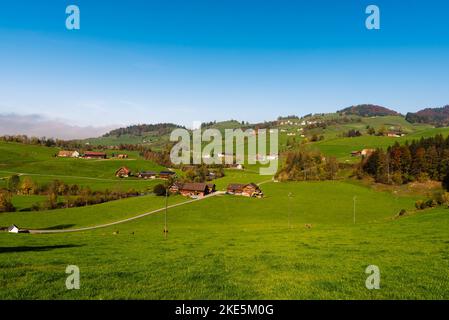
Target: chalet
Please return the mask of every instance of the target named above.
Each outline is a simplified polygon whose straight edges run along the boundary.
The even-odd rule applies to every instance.
[[[79,152],[75,151],[59,151],[58,155],[57,155],[58,157],[73,158],[78,158],[80,156]]]
[[[19,228],[15,225],[13,225],[9,227],[8,230],[9,233],[19,233]]]
[[[207,184],[205,183],[184,183],[179,187],[179,191],[181,195],[185,196],[194,197],[202,197],[208,194],[209,194],[209,188]]]
[[[129,177],[131,174],[131,170],[129,168],[125,167],[122,167],[118,169],[115,174],[117,178],[118,177],[120,178]]]
[[[106,153],[98,152],[96,152],[88,151],[84,153],[83,158],[90,159],[106,159],[107,157]]]
[[[147,179],[155,179],[157,175],[157,173],[153,171],[145,171],[138,173],[138,178]]]
[[[228,185],[227,189],[227,193],[229,194],[240,195],[250,197],[263,197],[263,194],[261,190],[257,184],[253,183],[248,183],[250,184],[232,184]]]
[[[169,171],[161,171],[159,174],[159,178],[164,179],[168,179],[168,178],[173,176],[174,174],[175,176],[175,172]]]

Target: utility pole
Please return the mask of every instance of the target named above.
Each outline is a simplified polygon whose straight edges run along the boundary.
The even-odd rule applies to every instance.
[[[353,222],[355,225],[356,221],[356,196],[354,196],[353,199]]]
[[[167,224],[167,220],[168,202],[168,187],[166,184],[165,192],[166,190],[165,197],[165,206],[164,229],[164,236],[166,240],[167,238],[168,231]]]
[[[288,219],[288,229],[292,228],[291,227],[290,219],[291,213],[291,204],[292,194],[291,191],[288,195],[289,201]]]

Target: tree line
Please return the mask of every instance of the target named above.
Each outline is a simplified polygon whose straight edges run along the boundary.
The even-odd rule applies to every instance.
[[[287,152],[285,156],[285,163],[278,171],[275,178],[281,181],[296,181],[319,180],[334,180],[337,176],[339,168],[338,163],[335,157],[326,157],[318,151],[300,150]]]
[[[370,155],[362,160],[357,170],[358,176],[368,175],[374,178],[376,182],[388,184],[402,184],[414,181],[424,181],[429,179],[438,181],[442,181],[448,191],[449,185],[449,137],[445,138],[440,134],[433,137],[423,138],[404,143],[402,146],[397,142],[392,146],[388,147],[386,151],[382,149],[377,149]]]
[[[67,184],[59,180],[55,180],[49,183],[43,184],[38,184],[29,177],[25,177],[21,179],[16,174],[8,178],[6,189],[0,190],[0,212],[12,212],[17,211],[12,202],[12,195],[42,195],[46,196],[46,200],[41,203],[35,203],[30,207],[21,211],[32,211],[49,210],[61,208],[68,208],[79,207],[98,204],[125,198],[140,196],[142,193],[134,189],[126,191],[109,190],[107,189],[103,191],[93,190],[87,186],[80,186],[76,184]]]

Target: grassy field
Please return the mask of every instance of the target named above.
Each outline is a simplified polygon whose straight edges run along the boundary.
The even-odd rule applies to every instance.
[[[169,235],[166,241],[162,235],[163,214],[158,214],[113,227],[78,233],[52,235],[0,234],[0,299],[45,299],[52,298],[75,299],[149,299],[282,299],[352,299],[356,298],[379,299],[449,299],[449,238],[449,209],[436,209],[400,218],[394,218],[401,208],[412,209],[415,198],[397,197],[387,192],[378,192],[360,185],[342,182],[301,183],[269,183],[262,185],[267,198],[256,199],[228,196],[219,196],[169,210]],[[113,212],[108,206],[85,214],[75,212],[75,209],[55,211],[39,218],[40,213],[20,216],[21,224],[42,227],[64,222],[79,225],[89,225],[104,218],[103,214]],[[365,268],[371,264],[379,265],[382,275],[381,290],[370,291],[365,288]],[[76,291],[65,290],[65,267],[70,264],[79,265],[81,272],[81,289]],[[146,208],[141,199],[125,200],[128,214],[137,214]],[[14,221],[14,215],[0,215],[0,226]],[[353,195],[357,195],[356,224],[353,223]],[[304,228],[304,224],[313,224],[311,229]]]
[[[39,146],[0,142],[0,178],[6,178],[14,174],[19,174],[23,177],[28,176],[34,181],[39,184],[44,184],[56,180],[61,180],[68,184],[77,184],[80,186],[88,186],[95,190],[121,190],[126,191],[130,189],[145,190],[150,189],[157,183],[161,183],[156,180],[143,180],[135,178],[122,179],[114,177],[117,169],[123,166],[130,168],[133,172],[146,171],[157,171],[164,170],[164,168],[150,161],[144,160],[135,152],[128,152],[130,159],[105,159],[107,160],[60,158],[54,157],[58,149]],[[0,188],[6,186],[6,179],[0,179]]]

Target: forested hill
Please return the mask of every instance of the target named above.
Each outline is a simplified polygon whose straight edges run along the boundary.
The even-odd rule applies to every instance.
[[[431,124],[437,126],[445,126],[449,125],[449,105],[439,108],[427,108],[419,111],[415,113],[407,113],[406,120],[412,123],[422,123]]]
[[[379,116],[395,116],[400,115],[399,113],[395,111],[381,106],[369,104],[361,104],[363,105],[358,105],[349,107],[338,111],[338,113],[348,115],[356,115],[364,117]]]
[[[144,124],[134,125],[122,128],[115,129],[102,136],[105,137],[110,137],[112,136],[119,137],[123,135],[142,136],[147,135],[145,134],[151,133],[159,135],[164,135],[170,133],[174,129],[182,127],[172,123],[161,123],[159,124]]]

